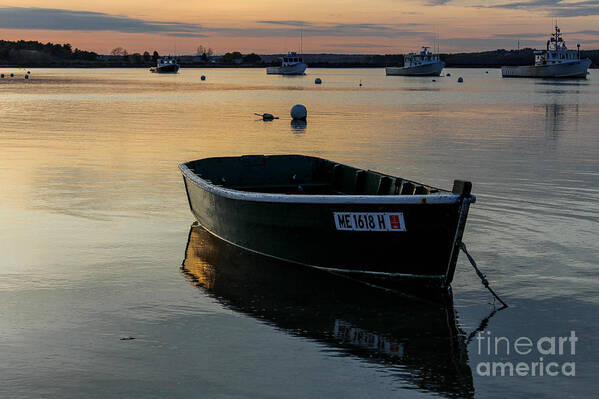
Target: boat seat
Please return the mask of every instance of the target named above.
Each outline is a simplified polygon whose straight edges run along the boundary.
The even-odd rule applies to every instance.
[[[357,170],[355,173],[354,185],[354,189],[355,193],[362,194],[366,193],[366,173],[368,173],[364,170]]]
[[[399,195],[401,192],[403,181],[403,179],[399,178],[395,178],[392,186],[390,189],[390,194],[395,195]]]
[[[391,189],[393,181],[394,180],[390,177],[386,176],[382,176],[379,180],[379,185],[377,191],[377,195],[386,195],[390,194]]]
[[[425,195],[429,194],[429,190],[424,186],[417,186],[414,192],[415,195]]]
[[[404,182],[402,185],[401,191],[400,194],[403,195],[413,195],[416,187],[415,186],[413,183],[409,182]]]

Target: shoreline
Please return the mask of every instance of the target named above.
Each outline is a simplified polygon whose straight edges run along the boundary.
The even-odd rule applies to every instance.
[[[2,45],[0,51],[0,68],[153,68],[160,56],[155,50],[153,55],[146,51],[143,55],[138,53],[115,55],[104,55],[77,49],[73,51],[69,44],[61,45],[43,44],[39,42],[8,42],[0,41]],[[475,52],[439,53],[439,59],[444,62],[447,68],[499,68],[503,66],[525,66],[534,64],[535,50],[530,47],[516,50],[499,49]],[[179,55],[174,57],[182,68],[208,69],[213,68],[231,69],[244,68],[264,68],[280,65],[283,54],[243,54],[238,51],[221,55]],[[383,68],[393,66],[400,66],[404,64],[404,54],[354,54],[332,53],[304,53],[300,55],[309,68]],[[594,50],[579,50],[580,59],[591,59],[590,69],[599,68],[599,49]]]
[[[30,66],[8,65],[0,65],[1,69],[90,69],[150,69],[152,66],[124,65],[92,65],[88,66],[76,65],[40,65]],[[225,65],[212,65],[208,66],[198,65],[181,65],[179,69],[264,69],[268,66],[260,66],[238,65],[233,66]],[[308,69],[383,69],[389,66],[355,65],[308,65]],[[493,65],[449,65],[443,69],[501,69],[501,66]],[[599,69],[598,65],[590,65],[589,70]]]

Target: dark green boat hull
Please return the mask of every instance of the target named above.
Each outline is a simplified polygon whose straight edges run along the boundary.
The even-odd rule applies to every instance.
[[[264,255],[345,275],[370,283],[389,287],[392,283],[413,280],[437,286],[446,286],[452,282],[460,242],[468,210],[469,203],[473,201],[473,196],[455,196],[447,203],[435,203],[433,195],[407,198],[401,195],[374,196],[364,195],[335,196],[335,201],[328,201],[329,196],[323,196],[323,201],[297,202],[290,198],[295,198],[299,201],[308,201],[311,195],[295,196],[268,195],[256,198],[239,198],[226,189],[222,193],[212,185],[196,175],[191,168],[182,168],[190,207],[198,222],[211,233],[235,245]],[[404,219],[405,231],[340,231],[335,222],[335,213],[341,212],[362,213],[401,213]],[[396,199],[404,201],[399,203],[391,202]]]

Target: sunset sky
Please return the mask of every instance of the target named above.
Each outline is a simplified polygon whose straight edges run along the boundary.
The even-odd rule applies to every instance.
[[[432,45],[438,35],[441,52],[488,50],[516,48],[518,38],[522,47],[543,47],[552,26],[552,20],[557,19],[567,42],[573,49],[578,41],[584,49],[599,49],[599,0],[287,0],[160,0],[28,0],[10,1],[0,0],[0,39],[9,40],[19,39],[70,43],[75,47],[105,54],[119,45],[131,53],[157,50],[161,53],[193,54],[199,45],[213,48],[216,53],[238,50],[243,52],[276,53],[299,49],[300,30],[303,34],[303,49],[305,53],[401,53],[413,50],[423,45]]]

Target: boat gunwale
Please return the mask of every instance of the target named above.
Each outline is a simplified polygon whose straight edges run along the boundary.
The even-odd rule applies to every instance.
[[[187,166],[188,163],[178,165],[183,175],[203,189],[215,195],[234,200],[259,202],[280,203],[323,204],[382,204],[386,205],[403,204],[455,204],[461,201],[475,202],[476,198],[473,194],[466,197],[457,194],[437,194],[395,195],[311,195],[283,194],[252,192],[242,191],[218,186],[200,177]]]

